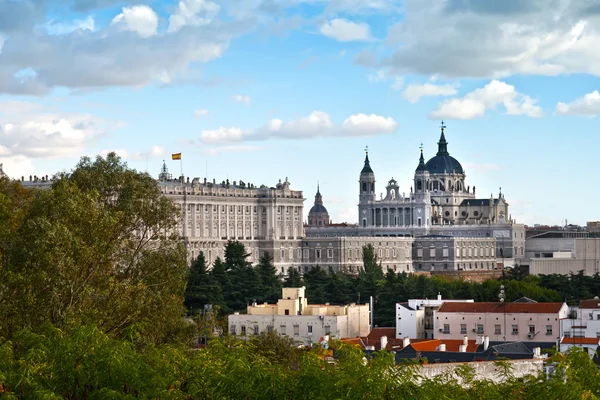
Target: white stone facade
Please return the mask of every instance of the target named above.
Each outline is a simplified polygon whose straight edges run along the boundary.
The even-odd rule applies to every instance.
[[[561,322],[568,317],[568,306],[564,303],[508,303],[504,304],[496,303],[444,303],[434,314],[434,329],[436,333],[436,338],[445,339],[462,339],[466,336],[471,339],[486,335],[492,341],[525,342],[529,341],[558,343],[561,336]]]
[[[463,300],[444,300],[439,293],[436,299],[409,299],[407,303],[396,303],[396,339],[410,338],[411,339],[433,339],[437,338],[434,328],[434,312],[445,302],[467,302],[474,303],[473,299]]]
[[[593,299],[589,300],[582,300],[579,305],[580,306],[570,308],[568,318],[561,321],[562,325],[561,330],[563,337],[572,338],[595,338],[600,339],[600,299]]]
[[[296,342],[309,346],[326,336],[330,336],[334,338],[351,338],[369,335],[370,329],[370,310],[367,304],[362,305],[354,304],[339,306],[325,304],[309,305],[305,295],[305,287],[301,288],[282,288],[282,297],[277,304],[254,304],[248,307],[247,314],[236,313],[228,316],[229,333],[236,336],[247,337],[265,332],[276,332],[281,335],[292,338]]]
[[[384,237],[436,235],[479,238],[496,238],[496,253],[499,258],[523,258],[525,251],[525,234],[524,225],[516,223],[509,214],[508,205],[501,190],[497,196],[491,195],[485,198],[477,198],[475,188],[465,184],[466,175],[458,161],[449,155],[443,128],[437,154],[426,163],[422,153],[414,177],[414,185],[408,190],[401,192],[396,180],[390,179],[383,193],[377,198],[375,175],[367,153],[364,166],[359,177],[358,225],[351,226],[307,227],[306,234],[310,237],[380,236]]]

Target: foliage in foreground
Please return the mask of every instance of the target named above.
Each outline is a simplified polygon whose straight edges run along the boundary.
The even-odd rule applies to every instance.
[[[418,378],[418,367],[413,364],[394,366],[393,354],[379,352],[367,361],[358,348],[334,342],[337,357],[335,366],[325,363],[322,349],[301,350],[294,348],[291,342],[278,336],[264,334],[245,342],[232,338],[211,341],[207,348],[196,350],[171,345],[147,346],[142,349],[125,340],[112,338],[93,327],[82,327],[66,332],[53,327],[47,327],[39,333],[21,331],[10,341],[0,343],[0,399],[125,399],[130,398],[193,399],[457,399],[473,398],[488,399],[596,399],[600,394],[600,373],[587,354],[578,349],[554,357],[559,372],[549,379],[543,374],[522,379],[513,378],[509,367],[499,365],[499,374],[505,375],[506,380],[500,384],[489,381],[476,381],[470,367],[462,367],[456,376],[443,376],[429,380]]]
[[[106,158],[98,157],[94,160],[84,157],[72,172],[55,176],[53,186],[45,190],[27,190],[18,182],[0,179],[0,306],[0,337],[11,338],[15,332],[26,328],[36,331],[49,322],[62,330],[74,325],[95,325],[104,332],[123,337],[135,335],[149,343],[165,343],[183,335],[183,294],[187,273],[185,250],[176,234],[178,210],[173,203],[162,195],[155,180],[148,175],[131,170],[112,152]]]

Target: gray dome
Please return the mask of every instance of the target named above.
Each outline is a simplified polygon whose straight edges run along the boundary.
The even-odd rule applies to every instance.
[[[425,165],[425,169],[431,174],[453,173],[460,174],[464,174],[464,171],[460,163],[454,158],[449,155],[445,155],[439,154],[430,159]]]
[[[310,209],[309,214],[323,213],[328,214],[328,213],[325,207],[321,204],[316,204]]]
[[[440,139],[438,143],[438,153],[426,163],[424,168],[431,174],[442,174],[446,173],[451,174],[464,174],[464,171],[460,163],[454,158],[449,155],[447,148],[448,143],[445,138],[444,131],[445,126],[444,126],[442,121],[442,129]]]

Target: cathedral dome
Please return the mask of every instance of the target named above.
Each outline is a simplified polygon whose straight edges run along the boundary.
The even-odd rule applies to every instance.
[[[326,208],[321,204],[316,204],[314,205],[313,205],[309,212],[309,215],[320,213],[328,214],[328,212]]]
[[[436,155],[428,161],[425,165],[426,170],[431,174],[452,173],[460,174],[464,174],[464,171],[460,163],[454,158],[449,155]]]
[[[324,207],[321,193],[318,185],[314,204],[310,210],[308,216],[308,226],[325,226],[330,223],[329,216],[327,209]]]
[[[461,164],[454,158],[449,155],[447,148],[448,143],[445,138],[444,131],[445,127],[442,122],[440,139],[438,143],[438,153],[425,164],[425,169],[431,174],[441,174],[445,173],[452,174],[465,174]]]

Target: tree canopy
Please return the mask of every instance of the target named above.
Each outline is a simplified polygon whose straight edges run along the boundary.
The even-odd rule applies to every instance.
[[[176,234],[178,211],[174,204],[161,194],[155,180],[148,175],[131,170],[112,152],[106,158],[98,157],[94,160],[84,157],[72,172],[57,175],[51,188],[43,190],[25,190],[16,183],[3,182],[0,186],[0,226],[11,228],[1,230],[3,244],[0,263],[0,336],[11,337],[18,330],[28,327],[35,330],[48,323],[60,328],[81,324],[95,324],[104,332],[117,335],[129,335],[134,332],[148,342],[162,342],[181,328],[181,317],[184,311],[182,300],[187,272],[185,250]]]

